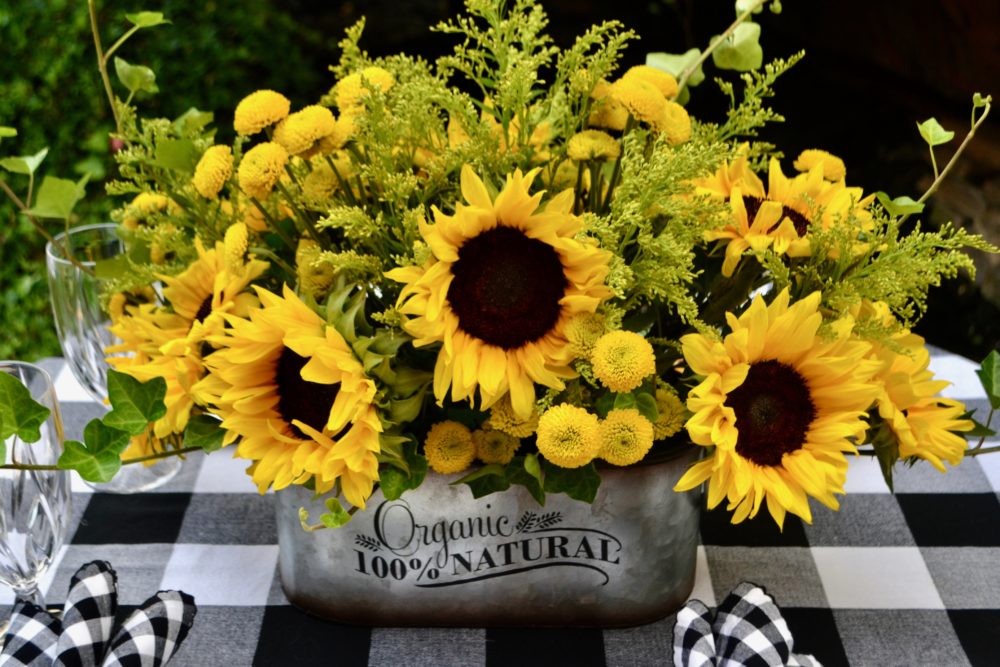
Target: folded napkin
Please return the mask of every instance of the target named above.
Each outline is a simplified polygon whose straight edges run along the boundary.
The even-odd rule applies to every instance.
[[[675,667],[821,667],[820,663],[809,655],[793,654],[793,639],[786,622],[774,600],[760,587],[745,581],[731,592],[719,606],[714,616],[701,601],[691,600],[678,612],[674,632],[673,653]]]
[[[69,593],[60,619],[29,602],[17,601],[0,655],[0,667],[44,666],[61,667],[158,667],[171,659],[187,635],[197,612],[193,597],[179,591],[162,591],[151,597],[130,614],[118,630],[113,633],[117,602],[117,575],[108,562],[94,561],[81,567],[71,579]]]

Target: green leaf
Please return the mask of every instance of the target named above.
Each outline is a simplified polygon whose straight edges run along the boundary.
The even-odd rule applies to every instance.
[[[0,371],[0,462],[5,454],[5,440],[15,435],[26,443],[34,443],[40,439],[40,428],[50,414],[50,410],[33,400],[29,391],[19,380],[9,373]]]
[[[975,92],[973,96],[973,108],[981,108],[991,104],[992,100],[992,96],[990,95],[982,96],[979,92]],[[0,128],[1,132],[3,128]]]
[[[64,450],[56,465],[61,469],[76,470],[85,480],[100,483],[110,481],[121,467],[121,454],[128,446],[130,439],[129,433],[107,426],[98,419],[92,419],[84,429],[84,443],[72,440],[64,442]]]
[[[17,131],[15,128],[7,126],[0,126],[0,139],[5,138],[11,138],[17,136]]]
[[[115,71],[120,81],[130,92],[134,94],[141,91],[150,93],[154,93],[158,92],[158,88],[155,82],[156,76],[152,69],[148,67],[140,65],[133,65],[121,58],[116,56],[114,60]]]
[[[593,502],[600,484],[600,477],[593,463],[577,468],[572,469],[562,468],[546,461],[544,465],[545,479],[545,491],[551,493],[563,493],[574,499],[589,503]]]
[[[30,175],[34,174],[38,167],[47,155],[48,149],[47,147],[33,155],[16,157],[10,157],[0,160],[0,166],[9,172],[25,175]]]
[[[959,435],[970,439],[977,438],[988,438],[996,435],[996,431],[990,429],[987,425],[980,422],[973,418],[973,414],[971,411],[962,415],[961,419],[967,419],[973,422],[974,426],[972,430],[959,434]]]
[[[647,53],[645,64],[663,70],[677,77],[688,67],[698,60],[701,55],[701,49],[693,48],[682,54],[671,54],[663,52]],[[697,86],[706,78],[700,64],[688,79],[687,86]]]
[[[320,516],[320,520],[325,527],[330,528],[336,528],[346,524],[351,520],[351,516],[343,507],[338,498],[332,497],[326,500],[325,505],[328,511]]]
[[[223,442],[226,431],[221,426],[220,420],[210,415],[201,414],[190,417],[184,432],[183,441],[183,447],[199,447],[207,452],[217,451],[223,446]]]
[[[950,142],[954,137],[955,132],[945,130],[936,119],[932,117],[922,123],[917,123],[918,131],[925,141],[931,146],[941,145]]]
[[[179,134],[184,135],[194,134],[199,132],[214,120],[214,113],[210,111],[202,111],[192,106],[180,116],[172,122],[174,128]]]
[[[712,54],[713,63],[721,69],[741,71],[749,71],[759,68],[763,61],[763,50],[759,43],[761,28],[759,24],[747,21],[741,24],[734,31]]]
[[[138,28],[148,28],[163,24],[168,24],[172,22],[165,19],[163,13],[159,12],[143,11],[141,12],[125,14],[126,19]]]
[[[641,393],[636,396],[636,407],[640,413],[644,417],[652,423],[655,423],[658,417],[658,409],[654,396],[648,393]]]
[[[1000,409],[1000,353],[996,350],[992,350],[990,353],[983,361],[980,369],[976,371],[988,398],[991,406],[995,410]]]
[[[198,154],[193,142],[187,139],[161,139],[156,145],[153,163],[154,165],[181,172],[192,173],[199,158]]]
[[[922,212],[924,208],[924,204],[915,201],[911,198],[907,196],[900,196],[892,200],[887,193],[880,191],[876,193],[877,199],[889,214],[891,216],[896,217],[904,215],[915,214]]]
[[[635,408],[637,404],[636,399],[631,393],[626,393],[622,394],[615,394],[614,409],[630,409]]]
[[[511,483],[507,478],[505,468],[499,464],[488,464],[452,483],[452,485],[463,483],[467,485],[475,498],[483,497],[509,488]]]
[[[508,465],[506,469],[507,480],[512,484],[517,484],[525,487],[536,501],[544,507],[545,501],[545,493],[542,481],[543,473],[538,463],[537,456],[532,454],[522,457],[515,457]]]
[[[735,10],[737,15],[741,15],[755,5],[757,5],[754,9],[753,14],[759,14],[763,9],[763,3],[760,3],[760,0],[736,0],[735,5]]]
[[[594,409],[598,416],[602,419],[606,418],[608,413],[614,408],[617,395],[611,392],[607,392],[599,397],[594,403]]]
[[[111,280],[124,277],[130,268],[129,255],[125,254],[121,254],[111,258],[97,260],[94,267],[95,275],[98,279],[105,280]]]
[[[415,489],[421,485],[426,475],[428,468],[426,458],[417,451],[417,445],[411,439],[401,446],[401,454],[404,460],[403,464],[408,468],[408,472],[394,465],[382,467],[379,472],[379,484],[384,496],[388,500],[397,500],[405,491]]]
[[[68,219],[75,206],[84,197],[84,189],[81,183],[65,179],[46,176],[43,180],[36,197],[34,206],[28,210],[29,214],[39,218],[45,218]]]
[[[163,401],[166,391],[166,381],[159,376],[144,383],[122,372],[109,370],[107,377],[107,387],[112,410],[104,416],[103,421],[107,426],[124,431],[132,435],[138,435],[144,432],[148,424],[162,418],[167,412]]]

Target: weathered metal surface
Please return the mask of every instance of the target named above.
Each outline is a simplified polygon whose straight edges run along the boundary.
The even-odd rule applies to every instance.
[[[676,494],[671,488],[698,454],[697,448],[687,447],[664,462],[630,468],[602,470],[602,485],[592,506],[561,495],[549,496],[542,508],[521,487],[475,500],[465,485],[448,486],[457,476],[430,475],[420,488],[390,502],[376,492],[368,507],[343,528],[306,533],[299,524],[298,511],[303,505],[316,517],[324,508],[298,486],[277,493],[280,575],[286,595],[293,604],[316,615],[347,623],[398,626],[628,626],[657,620],[678,609],[690,593],[694,580],[700,498],[694,493]]]

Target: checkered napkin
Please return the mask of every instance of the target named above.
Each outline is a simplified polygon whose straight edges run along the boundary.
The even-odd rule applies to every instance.
[[[760,587],[745,581],[731,592],[718,608],[714,616],[701,601],[691,600],[678,612],[674,632],[673,654],[675,667],[822,667],[812,656],[793,654],[793,639],[786,623],[773,599]]]
[[[61,620],[29,602],[20,601],[16,604],[0,658],[0,667],[44,666],[63,667],[159,667],[171,658],[188,633],[196,612],[193,598],[185,593],[174,591],[161,591],[139,606],[125,621],[116,633],[112,635],[117,607],[117,576],[108,562],[95,561],[82,566],[72,578]]]

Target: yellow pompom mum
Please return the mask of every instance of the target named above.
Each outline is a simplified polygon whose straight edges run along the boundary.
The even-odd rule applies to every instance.
[[[243,135],[250,135],[255,134],[272,125],[276,124],[287,116],[290,110],[290,101],[283,95],[272,90],[258,90],[244,98],[237,106],[234,115],[234,128],[237,133]]]
[[[264,142],[250,149],[244,156],[238,168],[238,178],[240,186],[246,194],[259,200],[266,199],[284,173],[284,168],[288,160],[288,153],[284,147],[274,142]]]
[[[641,385],[644,380],[655,372],[655,355],[652,347],[646,339],[639,334],[634,332],[620,330],[610,332],[602,336],[595,344],[591,359],[595,376],[607,387],[615,392],[622,393],[629,392]]]
[[[583,161],[594,159],[605,159],[612,160],[617,158],[622,150],[616,140],[608,134],[599,130],[584,130],[571,137],[567,145],[567,154],[572,160]]]
[[[299,291],[317,297],[324,295],[334,280],[335,268],[328,263],[319,261],[322,249],[314,240],[304,238],[299,240],[296,252],[296,267],[298,287]]]
[[[236,222],[229,226],[226,231],[224,237],[224,262],[226,267],[231,271],[238,271],[245,263],[245,259],[248,248],[248,227],[242,222]]]
[[[622,77],[622,79],[638,79],[654,85],[665,98],[669,99],[674,97],[678,91],[678,84],[676,78],[671,74],[663,70],[647,65],[638,65],[629,69]]]
[[[803,151],[793,163],[794,168],[800,172],[809,172],[818,164],[822,165],[823,179],[831,181],[842,181],[846,176],[846,166],[842,159],[825,151],[818,149],[808,149]]]
[[[621,466],[631,465],[641,460],[651,448],[654,440],[654,426],[635,409],[614,409],[609,412],[606,418],[600,422],[600,436],[601,446],[599,457],[611,464]]]
[[[495,402],[490,410],[490,416],[486,423],[490,428],[504,432],[518,438],[526,438],[535,433],[539,422],[539,416],[537,411],[533,411],[527,420],[519,418],[514,411],[509,394]]]
[[[636,120],[650,124],[660,122],[663,117],[666,100],[655,85],[638,78],[630,78],[628,79],[620,79],[611,85],[611,94]]]
[[[273,140],[284,147],[289,154],[307,159],[320,152],[324,139],[336,133],[337,129],[337,124],[332,112],[327,108],[317,105],[309,105],[287,117],[278,124],[274,131]]]
[[[605,128],[616,131],[620,131],[624,129],[627,123],[629,113],[625,107],[611,95],[611,83],[601,79],[595,86],[590,95],[591,99],[594,100],[588,123],[592,126]]]
[[[374,87],[386,93],[395,83],[393,75],[383,68],[374,66],[346,76],[337,83],[334,93],[337,106],[342,112],[351,109],[356,109],[361,103],[362,99],[368,92],[369,87]],[[368,87],[365,86],[364,81],[368,81]]]
[[[122,226],[130,231],[134,231],[141,225],[146,223],[149,216],[158,213],[165,213],[172,214],[180,211],[180,207],[168,197],[158,193],[143,192],[138,194],[126,208],[122,222]]]
[[[547,410],[540,418],[537,433],[537,447],[542,456],[555,465],[565,468],[576,468],[590,463],[601,449],[600,429],[598,417],[582,408],[565,403]]]
[[[232,174],[233,159],[231,147],[223,145],[216,145],[207,149],[197,164],[192,180],[195,190],[202,196],[208,199],[215,199]]]
[[[686,408],[675,392],[670,388],[657,388],[655,399],[658,412],[657,420],[653,423],[654,437],[657,441],[669,437],[680,431],[686,420]]]
[[[476,447],[470,430],[463,424],[453,421],[444,421],[434,425],[427,434],[424,445],[424,452],[430,468],[439,473],[446,474],[461,472],[468,468],[476,457]]]
[[[566,326],[565,334],[575,357],[589,359],[597,341],[606,331],[605,319],[603,315],[598,313],[578,313],[569,319]]]
[[[691,137],[692,127],[690,116],[684,107],[667,99],[660,119],[653,123],[654,129],[666,135],[668,143],[672,146],[688,141]]]
[[[505,465],[511,461],[520,445],[520,440],[512,435],[493,429],[475,431],[472,435],[475,445],[477,458],[485,464],[501,464]]]

